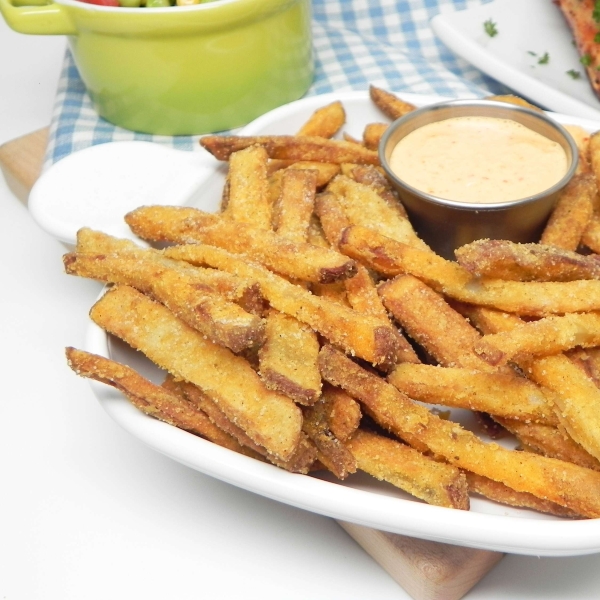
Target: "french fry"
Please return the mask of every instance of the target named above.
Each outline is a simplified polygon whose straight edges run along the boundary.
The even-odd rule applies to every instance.
[[[518,281],[569,281],[583,279],[600,279],[600,259],[596,256],[582,254],[543,244],[520,244],[505,240],[481,239],[465,245],[455,250],[456,261],[476,277],[488,277]]]
[[[426,282],[435,289],[458,301],[491,307],[504,311],[529,316],[539,316],[600,310],[600,280],[581,280],[565,282],[520,282],[486,278],[475,280],[465,269],[430,252],[428,261],[426,253],[419,253],[417,249],[388,238],[371,229],[354,225],[344,230],[339,246],[343,253],[366,264],[376,271],[387,276],[408,273]]]
[[[529,322],[522,323],[510,331],[486,335],[475,344],[474,349],[485,360],[491,364],[496,365],[505,364],[510,361],[521,356],[545,356],[560,353],[576,347],[594,347],[600,345],[600,313],[572,313],[560,316],[552,316]]]
[[[502,483],[517,491],[530,493],[540,498],[554,502],[584,516],[594,518],[600,516],[600,473],[565,462],[528,453],[508,450],[494,443],[486,443],[454,422],[444,420],[432,414],[425,408],[413,402],[390,384],[359,366],[350,359],[330,346],[326,346],[321,350],[320,361],[321,373],[325,380],[344,389],[362,404],[380,425],[406,441],[413,447],[427,447],[435,456],[442,457],[452,465]]]
[[[321,108],[317,109],[298,131],[297,135],[302,136],[314,136],[327,138],[331,138],[339,131],[346,121],[346,115],[344,107],[340,101],[336,101]]]
[[[316,136],[289,136],[283,135],[261,136],[230,136],[208,135],[200,138],[200,145],[208,151],[219,160],[227,161],[233,153],[253,145],[263,146],[270,158],[295,161],[312,161],[338,164],[347,163],[368,164],[379,165],[378,153],[357,144],[343,140],[334,140]]]
[[[239,427],[232,423],[214,401],[198,387],[188,382],[175,380],[172,376],[168,376],[162,386],[182,395],[191,405],[206,413],[215,425],[235,438],[242,446],[250,448],[259,455],[276,465],[291,472],[307,474],[317,455],[316,448],[302,435],[295,452],[290,458],[284,461],[271,454],[264,448],[256,443]]]
[[[260,263],[288,277],[299,280],[320,283],[327,283],[353,276],[356,271],[355,262],[337,252],[313,246],[307,243],[295,243],[270,231],[262,231],[260,235],[256,235],[254,229],[245,223],[232,221],[217,215],[186,207],[148,206],[136,209],[126,215],[126,221],[134,233],[145,239],[156,242],[199,243],[217,246]]]
[[[72,370],[79,375],[112,386],[124,394],[136,408],[148,415],[204,438],[226,448],[251,457],[261,459],[260,455],[249,448],[243,446],[234,438],[215,425],[204,412],[193,408],[178,396],[170,391],[149,381],[132,369],[109,359],[68,346],[66,350],[67,361]]]
[[[290,164],[272,173],[269,178],[269,186],[271,203],[275,205],[281,194],[282,184],[285,174],[288,169],[299,170],[308,170],[316,172],[316,188],[319,190],[326,186],[333,177],[340,173],[341,169],[340,165],[336,164],[305,161],[299,161]]]
[[[381,320],[356,312],[336,302],[319,297],[263,268],[220,249],[208,246],[197,244],[168,248],[164,251],[166,256],[183,260],[198,265],[207,265],[224,270],[245,278],[250,278],[260,283],[263,293],[273,308],[294,317],[310,326],[333,343],[373,364],[386,368],[396,363],[398,356],[398,345],[396,332],[391,326],[382,324]]]
[[[558,420],[546,396],[534,383],[523,377],[517,377],[510,373],[490,373],[461,368],[452,368],[419,364],[399,364],[387,377],[388,382],[413,399],[428,403],[473,410],[525,422],[541,423],[556,426]]]
[[[502,102],[524,107],[533,110],[541,112],[543,110],[537,106],[518,96],[510,94],[504,94],[502,95],[495,95],[487,96],[485,100]]]
[[[394,94],[380,88],[370,85],[369,90],[370,98],[374,103],[385,115],[394,120],[412,111],[416,108],[413,104],[403,101]]]
[[[326,405],[326,416],[329,429],[336,438],[343,442],[348,440],[359,427],[362,415],[359,404],[354,399],[341,389],[325,384],[322,392],[321,401]]]
[[[63,258],[66,273],[112,283],[129,285],[149,295],[166,306],[186,323],[206,336],[212,341],[238,352],[261,343],[264,338],[264,323],[260,317],[246,311],[237,304],[227,300],[217,292],[206,286],[199,285],[195,276],[187,277],[187,270],[169,266],[164,260],[153,260],[152,253],[144,259],[139,252],[132,256],[124,255],[95,255],[68,253]]]
[[[582,235],[581,242],[583,245],[591,250],[595,253],[600,253],[600,213],[594,211]]]
[[[258,229],[271,229],[272,205],[269,193],[269,187],[267,175],[267,153],[261,146],[251,146],[231,155],[229,162],[229,168],[227,178],[227,200],[224,204],[223,215],[234,220],[249,223]]]
[[[289,398],[265,388],[259,377],[245,360],[227,349],[212,343],[201,334],[188,326],[171,313],[167,308],[151,300],[131,287],[119,286],[108,291],[91,309],[90,316],[96,324],[142,352],[157,365],[178,378],[187,380],[197,385],[214,400],[231,421],[243,429],[254,442],[266,448],[268,452],[285,461],[293,455],[299,443],[302,419],[300,411]]]
[[[563,190],[543,232],[540,240],[542,244],[557,246],[566,250],[575,251],[579,246],[584,233],[592,216],[597,189],[594,174],[581,174],[574,176]]]
[[[383,123],[370,123],[365,126],[363,133],[363,143],[366,148],[373,150],[377,150],[382,137],[389,126],[389,124]]]
[[[364,430],[358,430],[347,445],[356,459],[358,468],[379,480],[387,482],[430,504],[463,510],[469,510],[468,485],[464,474],[457,468],[444,463],[437,462],[402,443]]]

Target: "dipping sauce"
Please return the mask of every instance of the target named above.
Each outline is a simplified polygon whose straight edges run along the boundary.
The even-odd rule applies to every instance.
[[[407,184],[421,191],[443,199],[473,203],[499,203],[519,200],[547,190],[562,179],[568,168],[568,160],[564,149],[557,143],[515,121],[494,117],[471,116],[451,118],[427,124],[406,135],[393,149],[389,161],[390,169]]]

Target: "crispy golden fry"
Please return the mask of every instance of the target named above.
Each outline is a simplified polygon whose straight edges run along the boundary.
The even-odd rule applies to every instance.
[[[531,509],[541,512],[561,517],[576,518],[581,517],[578,513],[552,502],[546,501],[525,492],[517,492],[503,484],[473,473],[465,472],[466,477],[470,491],[500,503],[514,507]]]
[[[522,323],[510,331],[486,335],[474,345],[475,351],[488,362],[493,365],[505,364],[515,358],[531,356],[545,356],[559,353],[577,347],[594,347],[600,345],[600,313],[572,313],[564,315],[547,317],[536,321]]]
[[[370,123],[365,126],[363,133],[363,143],[366,148],[373,150],[377,150],[382,137],[389,126],[387,123]]]
[[[590,137],[588,143],[588,155],[592,171],[596,178],[597,187],[600,189],[600,131],[595,131]],[[595,206],[597,213],[600,208],[598,205],[598,201],[596,200]]]
[[[335,344],[373,364],[388,367],[396,363],[398,354],[398,344],[395,330],[390,326],[383,325],[380,319],[361,314],[332,301],[314,295],[300,286],[295,285],[258,265],[250,263],[221,249],[203,245],[188,245],[164,249],[165,255],[199,265],[207,265],[227,271],[242,277],[249,277],[260,283],[263,293],[273,308],[291,316],[308,325]]]
[[[259,370],[261,377],[268,388],[278,390],[302,405],[310,405],[317,401],[321,393],[321,379],[317,363],[319,348],[319,343],[311,327],[298,321],[292,317],[274,310],[270,310],[267,316],[266,333],[266,340],[259,352]]]
[[[592,216],[594,203],[597,192],[595,177],[591,174],[580,174],[574,176],[563,190],[544,230],[540,240],[542,244],[551,245],[567,250],[574,251],[579,247],[582,237]]]
[[[518,96],[510,94],[506,94],[502,95],[494,95],[486,97],[485,100],[503,102],[520,106],[541,112],[542,109],[532,104],[526,100]]]
[[[200,145],[218,159],[226,162],[233,153],[256,144],[263,146],[270,158],[297,161],[312,161],[339,164],[346,163],[369,164],[379,165],[378,153],[367,149],[361,145],[343,140],[334,140],[316,136],[289,136],[283,135],[261,136],[230,136],[208,135],[200,138]]]
[[[430,504],[464,510],[469,510],[468,484],[465,475],[457,468],[428,458],[414,449],[397,441],[363,430],[358,430],[347,445],[357,461],[358,468],[378,479],[390,483]]]
[[[329,430],[338,439],[343,442],[348,440],[359,427],[362,415],[359,404],[354,399],[341,389],[334,387],[324,383],[321,400],[326,405],[326,416]]]
[[[412,399],[428,403],[481,411],[495,416],[501,416],[522,421],[558,425],[558,420],[543,391],[526,378],[514,376],[510,373],[489,373],[461,368],[446,368],[438,366],[417,364],[399,364],[387,377],[389,382]]]
[[[504,428],[515,436],[521,445],[534,451],[539,454],[573,463],[580,466],[600,471],[600,461],[587,452],[561,429],[554,426],[540,423],[531,423],[498,417],[494,417]]]
[[[459,367],[487,372],[498,371],[474,353],[473,346],[480,340],[480,335],[460,314],[450,307],[443,297],[419,280],[411,276],[400,276],[379,286],[379,292],[387,309],[391,312],[412,339],[419,343],[440,365],[447,367]]]
[[[454,253],[459,264],[477,277],[489,277],[519,281],[569,281],[583,279],[600,279],[600,257],[593,255],[584,255],[553,246],[541,244],[520,244],[505,240],[480,239],[456,249]]]
[[[131,287],[119,286],[110,290],[95,304],[90,313],[92,320],[101,327],[144,353],[150,360],[176,377],[194,383],[213,399],[230,420],[243,429],[254,442],[265,447],[270,453],[283,460],[289,459],[294,453],[299,443],[302,419],[300,411],[289,398],[267,389],[247,362],[227,349],[214,344],[173,315],[167,308],[149,299]]]
[[[340,253],[303,243],[295,243],[270,231],[263,231],[258,236],[253,228],[245,223],[232,221],[217,215],[186,207],[148,206],[136,209],[126,215],[126,221],[133,231],[142,238],[156,242],[201,243],[217,246],[260,263],[288,277],[299,280],[320,283],[327,283],[353,276],[356,272],[355,263]]]
[[[427,245],[418,237],[408,219],[404,218],[399,210],[388,203],[369,185],[362,184],[348,177],[341,175],[333,178],[326,190],[336,195],[347,218],[352,224],[367,227],[376,227],[381,234],[403,243],[425,250],[430,251]]]
[[[597,387],[600,387],[600,348],[592,348],[588,349],[578,349],[565,353],[576,365],[580,367],[589,378],[595,383]]]
[[[343,388],[353,397],[357,398],[380,425],[405,440],[413,447],[427,447],[436,456],[442,457],[451,464],[502,483],[517,491],[530,493],[538,497],[564,506],[584,516],[594,518],[600,516],[600,473],[561,461],[528,453],[508,450],[494,443],[485,443],[470,432],[453,422],[444,420],[432,414],[425,408],[413,402],[390,384],[363,369],[341,353],[330,346],[326,346],[321,350],[320,365],[323,378],[332,384]]]
[[[297,135],[302,136],[315,136],[327,138],[333,137],[341,128],[345,124],[346,118],[345,109],[340,101],[336,101],[321,108],[317,109],[298,131]]]
[[[567,130],[574,140],[578,148],[579,155],[578,166],[575,174],[587,173],[591,172],[590,155],[590,149],[589,145],[590,141],[590,132],[579,126],[567,124],[563,124],[563,127]]]
[[[186,323],[206,336],[212,341],[238,352],[261,343],[264,338],[264,323],[259,316],[247,312],[237,304],[226,300],[217,292],[206,286],[201,287],[194,276],[186,277],[186,269],[171,268],[162,264],[158,261],[144,259],[140,256],[96,255],[69,253],[63,257],[65,271],[69,274],[91,278],[111,283],[129,285],[149,295],[166,306]]]
[[[226,203],[223,203],[223,214],[228,218],[250,224],[259,229],[271,229],[272,210],[267,173],[267,154],[262,146],[251,146],[232,154],[229,160],[229,168],[227,178],[227,196]]]
[[[234,438],[215,425],[203,411],[193,408],[178,396],[170,391],[147,380],[131,368],[106,358],[69,347],[66,351],[68,365],[79,375],[110,385],[123,393],[135,407],[150,416],[205,438],[221,446],[254,458],[262,458],[255,451],[239,444]]]
[[[306,243],[311,216],[314,208],[317,178],[317,171],[307,170],[286,169],[283,174],[281,193],[274,207],[274,215],[273,222],[274,230],[280,235],[296,243]]]
[[[492,307],[508,312],[531,316],[539,316],[600,310],[600,280],[583,280],[564,282],[519,282],[496,279],[473,279],[470,273],[455,263],[446,260],[430,252],[426,253],[386,237],[371,229],[354,225],[344,231],[339,246],[343,253],[366,264],[376,271],[388,276],[405,273],[411,274],[426,282],[435,289],[444,293],[449,297],[462,302]]]
[[[329,404],[324,400],[320,400],[304,410],[303,430],[315,444],[318,450],[318,460],[340,479],[344,479],[350,474],[356,472],[356,460],[346,447],[334,436],[329,427]]]
[[[404,101],[395,95],[389,92],[371,85],[369,89],[370,97],[374,103],[385,115],[394,120],[412,111],[417,107],[412,104]]]
[[[205,289],[218,292],[227,300],[237,303],[245,310],[253,314],[263,314],[265,307],[265,300],[262,294],[258,283],[242,279],[231,274],[214,269],[191,267],[187,263],[180,261],[176,262],[165,259],[161,253],[153,249],[141,247],[129,240],[116,238],[103,233],[86,228],[82,228],[77,233],[76,251],[81,254],[113,254],[130,257],[138,257],[142,259],[151,259],[163,265],[183,270],[187,278],[194,277],[194,285],[200,290]]]
[[[266,449],[256,443],[239,427],[229,420],[225,414],[211,398],[196,386],[186,381],[177,381],[169,374],[162,386],[182,395],[192,406],[206,413],[215,425],[232,436],[243,446],[248,447],[274,464],[288,471],[307,474],[316,459],[317,454],[315,446],[302,435],[294,453],[288,460],[284,461],[268,453]]]
[[[595,253],[600,253],[600,213],[594,212],[591,217],[584,232],[583,232],[581,240],[582,245],[583,245],[591,250]]]

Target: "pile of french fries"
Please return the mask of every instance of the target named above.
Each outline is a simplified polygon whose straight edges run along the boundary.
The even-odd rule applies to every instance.
[[[146,206],[124,216],[133,233],[155,246],[147,247],[85,228],[79,231],[76,248],[63,258],[66,272],[111,284],[89,313],[94,323],[138,350],[167,373],[163,385],[155,385],[124,364],[68,347],[68,363],[76,373],[116,387],[141,411],[232,450],[303,475],[326,469],[342,480],[361,470],[433,505],[468,510],[471,493],[502,503],[571,518],[600,517],[600,258],[600,205],[595,181],[600,173],[600,135],[579,136],[581,159],[578,172],[561,197],[539,243],[517,244],[503,240],[479,240],[457,250],[455,263],[438,256],[419,238],[378,164],[376,146],[388,122],[415,108],[389,92],[371,87],[371,98],[389,121],[367,125],[362,141],[342,133],[346,113],[339,101],[317,110],[297,133],[284,136],[204,136],[202,146],[229,166],[219,214],[187,207]],[[440,406],[475,411],[482,431],[471,432],[446,416]],[[506,449],[482,433],[515,436],[517,449]]]

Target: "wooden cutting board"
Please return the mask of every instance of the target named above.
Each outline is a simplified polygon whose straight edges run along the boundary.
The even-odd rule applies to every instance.
[[[366,527],[339,521],[340,526],[399,583],[414,600],[459,600],[505,556],[500,553],[422,540],[379,531]],[[9,186],[15,195],[26,204],[29,192],[40,174],[48,137],[48,129],[45,128],[0,146],[0,165]]]

